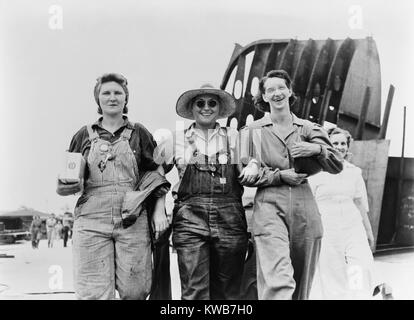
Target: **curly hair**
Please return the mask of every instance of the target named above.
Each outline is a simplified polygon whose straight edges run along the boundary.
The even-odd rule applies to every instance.
[[[351,143],[353,140],[352,136],[349,131],[336,127],[329,129],[328,132],[329,137],[330,137],[336,134],[342,134],[345,136],[347,145],[349,149]]]
[[[264,101],[262,96],[265,92],[264,86],[266,81],[270,78],[279,78],[284,79],[287,87],[292,90],[292,94],[289,98],[289,105],[292,107],[296,100],[296,97],[293,91],[293,86],[292,81],[289,75],[286,71],[281,69],[282,70],[272,70],[268,72],[265,76],[260,79],[259,84],[259,89],[257,94],[253,98],[254,106],[262,112],[270,112],[270,105],[268,102]]]
[[[125,105],[123,109],[123,113],[126,114],[128,113],[128,109],[127,105],[129,97],[129,92],[127,87],[128,83],[126,78],[120,74],[114,73],[107,73],[98,78],[94,88],[94,94],[95,100],[98,105],[98,110],[96,111],[100,114],[103,114],[102,109],[99,103],[99,95],[101,87],[103,83],[111,82],[115,82],[119,84],[123,89],[125,93],[126,96],[125,101]]]

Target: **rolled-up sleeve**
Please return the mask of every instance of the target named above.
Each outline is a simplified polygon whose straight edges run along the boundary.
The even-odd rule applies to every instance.
[[[152,134],[145,128],[139,125],[140,144],[141,154],[140,169],[144,171],[153,171],[157,169],[159,165],[155,162],[154,158],[154,154],[157,144],[153,138]]]
[[[251,183],[243,182],[242,184],[249,187],[260,187],[275,186],[283,184],[281,180],[279,168],[273,168],[266,166],[262,158],[263,156],[261,146],[261,135],[257,136],[254,134],[260,132],[261,129],[256,128],[254,129],[250,129],[246,127],[241,129],[237,137],[235,153],[238,162],[239,172],[250,162],[254,160],[259,167],[259,173],[255,182]]]
[[[356,168],[355,173],[355,190],[354,199],[360,199],[362,204],[366,211],[369,211],[368,197],[367,194],[366,186],[362,176],[362,173],[360,168]]]
[[[90,143],[89,136],[86,127],[86,125],[79,130],[75,134],[71,140],[69,147],[67,151],[70,152],[82,153],[83,156],[87,156],[86,152],[90,147]]]
[[[321,153],[316,157],[321,166],[323,170],[328,172],[332,174],[336,174],[342,171],[343,165],[339,157],[337,152],[334,148],[330,141],[329,137],[325,129],[319,125],[314,123],[307,126],[307,135],[310,143],[318,143],[321,147]]]

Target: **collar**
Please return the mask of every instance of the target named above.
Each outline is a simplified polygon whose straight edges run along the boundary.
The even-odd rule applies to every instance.
[[[257,120],[259,125],[263,127],[265,126],[272,125],[273,123],[270,117],[270,114],[266,114],[265,116],[258,120]],[[302,126],[305,124],[305,120],[302,119],[297,117],[294,113],[291,112],[292,118],[292,122],[293,124],[298,126]]]
[[[218,134],[222,136],[226,136],[226,132],[225,128],[221,127],[219,123],[217,121],[212,135],[210,136],[213,136],[218,133]],[[195,122],[193,122],[188,128],[186,132],[185,133],[185,137],[188,138],[189,138],[195,134],[197,134],[197,129],[195,129]]]
[[[305,120],[297,117],[294,113],[290,113],[292,114],[292,118],[293,124],[300,126],[304,126],[305,122]]]
[[[128,119],[128,117],[127,116],[123,116],[123,123],[120,128],[125,127],[132,130],[134,129],[134,127]],[[97,121],[92,124],[92,128],[95,129],[93,128],[100,127],[98,128],[105,129],[102,126],[102,122],[103,118],[101,115]]]

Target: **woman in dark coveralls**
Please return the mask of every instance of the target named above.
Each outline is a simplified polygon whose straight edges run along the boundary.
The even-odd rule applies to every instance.
[[[298,158],[314,157],[321,169],[335,174],[342,170],[342,163],[338,158],[325,130],[319,125],[296,117],[290,110],[290,106],[295,100],[289,75],[283,69],[270,72],[259,81],[259,92],[255,98],[255,105],[259,110],[270,113],[241,130],[241,141],[248,141],[250,146],[248,153],[250,161],[255,158],[260,174],[254,183],[242,182],[247,186],[258,187],[254,203],[253,230],[256,247],[258,299],[307,299],[319,254],[322,234],[323,233],[320,214],[304,173],[298,173],[293,169]],[[247,146],[243,142],[242,149]]]
[[[238,134],[237,130],[221,126],[216,120],[220,118],[226,118],[235,111],[234,98],[227,92],[206,85],[201,88],[187,91],[181,95],[177,102],[176,109],[178,115],[194,121],[188,129],[176,133],[160,145],[160,156],[164,154],[162,161],[176,166],[179,174],[179,182],[173,189],[175,204],[173,215],[173,243],[177,251],[181,285],[182,300],[239,299],[241,280],[248,241],[246,220],[241,198],[244,190],[238,179],[239,173],[234,156],[235,145]],[[242,173],[245,180],[251,179],[258,171],[256,166],[247,166]]]

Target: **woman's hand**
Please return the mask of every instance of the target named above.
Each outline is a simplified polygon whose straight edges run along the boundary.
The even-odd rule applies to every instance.
[[[158,239],[161,233],[163,232],[168,228],[170,223],[166,214],[165,215],[165,210],[163,206],[161,209],[154,209],[154,211],[152,217],[152,226],[153,230],[155,233],[155,239]]]
[[[293,144],[293,145],[290,149],[291,156],[294,158],[303,157],[308,157],[319,154],[321,151],[321,145],[315,143],[303,142],[298,142]]]
[[[242,171],[238,178],[241,179],[240,183],[242,184],[247,183],[245,184],[250,184],[254,183],[257,179],[259,172],[258,164],[255,162],[250,162]]]
[[[290,185],[295,186],[300,184],[306,179],[308,175],[306,174],[296,173],[293,168],[292,169],[288,169],[280,171],[280,176],[282,181],[287,184]]]
[[[76,194],[78,192],[82,191],[83,187],[83,179],[81,179],[77,182],[71,183],[65,183],[59,179],[58,179],[57,183],[57,187],[56,191],[59,195],[64,196]]]

